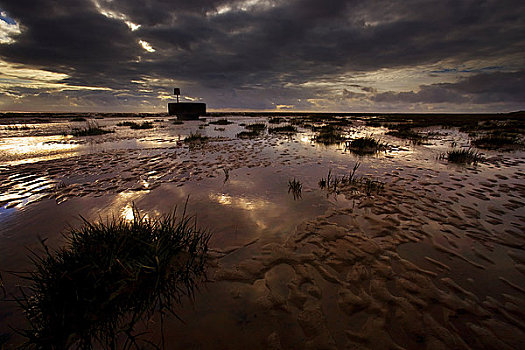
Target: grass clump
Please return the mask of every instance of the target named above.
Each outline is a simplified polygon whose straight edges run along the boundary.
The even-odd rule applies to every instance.
[[[24,125],[19,126],[15,125],[10,125],[6,127],[5,126],[5,130],[10,131],[29,130],[32,129],[28,126],[24,124]]]
[[[345,141],[345,137],[343,136],[340,128],[332,125],[325,125],[316,129],[318,132],[314,139],[316,142],[321,143],[325,145],[337,144]]]
[[[209,122],[209,124],[218,125],[227,125],[232,124],[234,123],[225,118],[222,119],[217,119],[219,120]]]
[[[250,131],[243,131],[236,134],[236,137],[242,139],[251,139],[260,136],[261,132],[254,130]]]
[[[33,258],[35,270],[28,275],[30,295],[24,294],[18,301],[24,310],[30,327],[19,332],[27,338],[26,346],[30,348],[50,349],[139,348],[139,335],[135,333],[135,326],[139,321],[151,318],[156,311],[160,314],[162,328],[164,314],[170,313],[176,316],[174,309],[186,297],[192,297],[197,283],[205,273],[208,244],[210,233],[197,229],[194,222],[184,214],[178,219],[174,213],[157,219],[146,219],[135,207],[133,221],[113,218],[101,223],[90,223],[85,220],[81,229],[73,229],[68,233],[66,246],[52,253],[43,242],[45,253],[43,257]]]
[[[184,140],[185,143],[203,143],[208,141],[209,137],[201,135],[200,133],[194,133],[196,134],[190,133]]]
[[[357,162],[354,166],[350,174],[341,177],[333,176],[331,170],[329,170],[327,177],[319,180],[318,184],[321,189],[325,189],[330,193],[338,194],[343,190],[347,191],[363,193],[369,196],[374,193],[378,193],[384,189],[385,183],[378,180],[374,180],[367,177],[357,177],[355,174],[361,163]]]
[[[358,138],[351,141],[346,141],[345,144],[346,149],[358,154],[371,154],[375,153],[383,147],[382,143],[370,136]]]
[[[302,198],[302,183],[294,178],[293,180],[289,180],[288,183],[288,193],[292,193],[294,200],[296,200]]]
[[[266,125],[263,123],[253,123],[255,124],[251,124],[245,125],[245,128],[249,131],[243,131],[235,135],[239,138],[244,139],[249,139],[254,138],[260,136],[262,132],[266,129]]]
[[[273,124],[278,124],[284,122],[284,118],[276,117],[271,117],[268,119],[268,123]]]
[[[82,117],[74,117],[68,120],[71,122],[79,122],[86,121],[86,118]]]
[[[266,125],[263,123],[255,123],[251,124],[245,125],[245,128],[252,131],[258,131],[260,132],[265,130],[266,129]]]
[[[374,180],[367,177],[357,177],[355,174],[361,163],[357,162],[354,166],[350,174],[341,177],[333,176],[331,170],[329,170],[327,177],[319,180],[318,184],[321,189],[325,189],[330,193],[339,194],[342,190],[354,192],[363,193],[370,197],[374,193],[378,193],[384,189],[385,183],[378,180]]]
[[[152,129],[154,126],[153,122],[148,122],[148,121],[140,123],[138,123],[130,121],[125,121],[127,122],[121,122],[116,125],[119,126],[127,126],[131,128],[132,129]]]
[[[399,128],[399,129],[386,132],[386,135],[390,135],[398,138],[410,140],[413,144],[419,145],[423,143],[427,138],[420,134],[421,133],[416,132],[409,128]]]
[[[291,125],[285,125],[285,126],[269,128],[269,132],[272,133],[281,133],[290,134],[295,133],[297,132],[297,128],[295,126]]]
[[[495,134],[495,133],[480,137],[476,139],[472,140],[472,144],[478,147],[487,149],[510,148],[515,148],[520,145],[519,139],[516,135]]]
[[[153,122],[149,122],[148,121],[140,123],[135,123],[135,124],[130,126],[131,129],[152,129],[154,126]]]
[[[462,164],[475,164],[483,158],[476,152],[469,148],[470,149],[456,150],[452,150],[447,152],[446,157],[443,153],[440,158],[443,159],[447,159],[448,162]]]
[[[97,123],[93,121],[94,122],[87,122],[85,128],[73,128],[70,134],[74,136],[94,136],[101,135],[109,133],[113,133],[114,131],[101,128]]]

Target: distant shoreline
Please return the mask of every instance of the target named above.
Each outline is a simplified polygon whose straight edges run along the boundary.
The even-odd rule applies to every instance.
[[[525,111],[520,111],[501,113],[402,113],[398,112],[390,113],[376,112],[378,113],[366,112],[302,112],[280,111],[263,111],[259,112],[255,111],[238,111],[234,112],[209,112],[201,117],[241,116],[309,116],[313,115],[323,117],[331,116],[370,117],[417,117],[457,117],[461,116],[470,117],[476,117],[495,119],[513,117],[525,117]],[[120,118],[125,117],[143,117],[168,116],[167,112],[157,113],[137,113],[125,112],[119,113],[103,112],[99,113],[95,112],[0,112],[0,119],[15,118],[40,118],[44,117],[63,118],[68,118],[81,116],[88,117]]]

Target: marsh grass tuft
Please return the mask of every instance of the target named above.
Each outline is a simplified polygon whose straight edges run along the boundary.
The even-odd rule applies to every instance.
[[[260,132],[265,130],[266,129],[266,125],[263,123],[255,123],[251,124],[245,125],[245,128],[252,131],[258,131]]]
[[[194,133],[196,134],[190,133],[183,141],[186,143],[203,143],[208,141],[209,139],[209,137],[201,135],[200,133]]]
[[[30,130],[31,128],[29,126],[24,124],[24,125],[19,126],[15,125],[9,125],[4,128],[5,130],[9,131],[13,131]]]
[[[141,123],[138,123],[130,121],[125,121],[127,122],[121,122],[116,125],[119,126],[128,126],[132,129],[152,129],[154,126],[153,122],[146,121]]]
[[[84,128],[73,128],[70,134],[74,136],[94,136],[101,135],[109,133],[114,133],[114,131],[112,130],[107,130],[100,127],[97,122],[93,121],[90,121],[86,123],[86,127]]]
[[[270,133],[274,133],[293,134],[298,132],[296,131],[298,131],[296,127],[292,125],[285,125],[285,126],[269,128],[268,132],[269,131]]]
[[[470,149],[457,150],[453,150],[449,151],[445,154],[441,154],[440,159],[446,159],[448,162],[462,164],[475,164],[483,159],[481,155],[477,152],[476,152],[469,148]]]
[[[378,180],[374,180],[367,177],[357,177],[355,174],[361,163],[357,162],[354,166],[350,174],[341,177],[333,176],[330,169],[326,178],[321,178],[318,184],[321,189],[326,190],[330,193],[338,194],[344,190],[349,190],[353,192],[360,192],[369,196],[374,193],[378,193],[384,189],[385,183]]]
[[[398,138],[410,140],[413,144],[418,145],[420,145],[424,143],[428,138],[413,130],[409,128],[399,128],[399,129],[386,132],[386,135],[389,135],[394,136]]]
[[[472,144],[480,148],[488,149],[515,148],[521,145],[518,137],[513,134],[499,134],[493,133],[478,138],[473,140],[472,139]]]
[[[317,131],[317,133],[313,140],[324,145],[339,144],[347,139],[342,135],[342,131],[340,127],[335,126],[328,124],[330,125],[325,125],[319,128],[315,128],[312,130]]]
[[[292,193],[294,200],[301,199],[302,197],[302,183],[294,178],[293,180],[289,180],[288,183],[288,193]]]
[[[285,121],[284,118],[276,117],[272,117],[268,119],[268,123],[273,124],[277,124],[281,123]]]
[[[222,119],[219,119],[215,121],[210,121],[209,124],[218,125],[227,125],[232,124],[234,123],[225,118]]]
[[[92,223],[85,220],[81,228],[71,230],[66,237],[66,246],[54,252],[50,251],[43,240],[44,256],[39,256],[35,253],[33,259],[34,271],[25,276],[30,286],[21,289],[22,296],[17,301],[24,311],[30,328],[19,331],[26,339],[25,347],[41,349],[90,349],[99,347],[111,349],[140,348],[140,334],[135,333],[136,324],[158,313],[161,318],[161,331],[163,335],[163,318],[167,313],[176,316],[175,307],[186,297],[193,297],[197,284],[205,274],[208,246],[210,235],[207,231],[197,229],[195,221],[184,214],[178,218],[175,212],[157,219],[143,217],[135,207],[133,221],[113,218],[104,222]]]
[[[379,141],[369,136],[358,138],[351,141],[345,141],[345,148],[355,153],[360,154],[372,154],[377,152],[385,146]]]

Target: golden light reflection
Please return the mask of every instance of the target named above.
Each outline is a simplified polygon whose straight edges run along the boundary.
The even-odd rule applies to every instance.
[[[119,212],[119,217],[127,221],[133,221],[135,216],[134,215],[134,203],[143,196],[144,196],[144,192],[134,192],[122,192],[118,194],[118,195],[110,206],[112,208]],[[143,218],[149,218],[150,215],[141,213],[143,216]],[[153,215],[159,215],[157,211],[152,211]],[[109,210],[113,212],[115,210]]]
[[[258,210],[267,208],[272,204],[268,201],[263,199],[255,198],[250,199],[243,197],[235,197],[230,195],[218,193],[210,193],[209,196],[210,200],[214,201],[220,204],[225,205],[231,206],[245,210],[251,211],[252,210]]]
[[[32,137],[14,137],[2,138],[0,141],[0,161],[6,164],[13,165],[25,163],[30,163],[38,161],[55,159],[74,155],[80,145],[69,141],[71,137],[63,136],[36,136]]]

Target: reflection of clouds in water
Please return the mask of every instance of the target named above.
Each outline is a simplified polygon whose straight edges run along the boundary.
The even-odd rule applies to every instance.
[[[209,197],[211,200],[223,205],[230,205],[237,208],[250,211],[255,210],[267,209],[273,204],[266,200],[257,198],[235,197],[231,195],[226,194],[214,193],[210,193]]]
[[[262,211],[271,211],[276,207],[274,203],[260,198],[254,198],[238,197],[221,193],[209,193],[209,199],[222,205],[229,206],[248,211],[250,219],[252,219],[259,229],[264,229],[268,227],[267,222],[267,214],[262,216]]]
[[[134,204],[138,200],[145,196],[150,191],[142,191],[138,192],[125,192],[119,193],[113,201],[109,206],[108,212],[119,212],[119,217],[127,221],[132,221],[134,218]],[[157,210],[153,210],[148,214],[141,213],[143,216],[143,218],[149,218],[159,216],[159,212]]]

